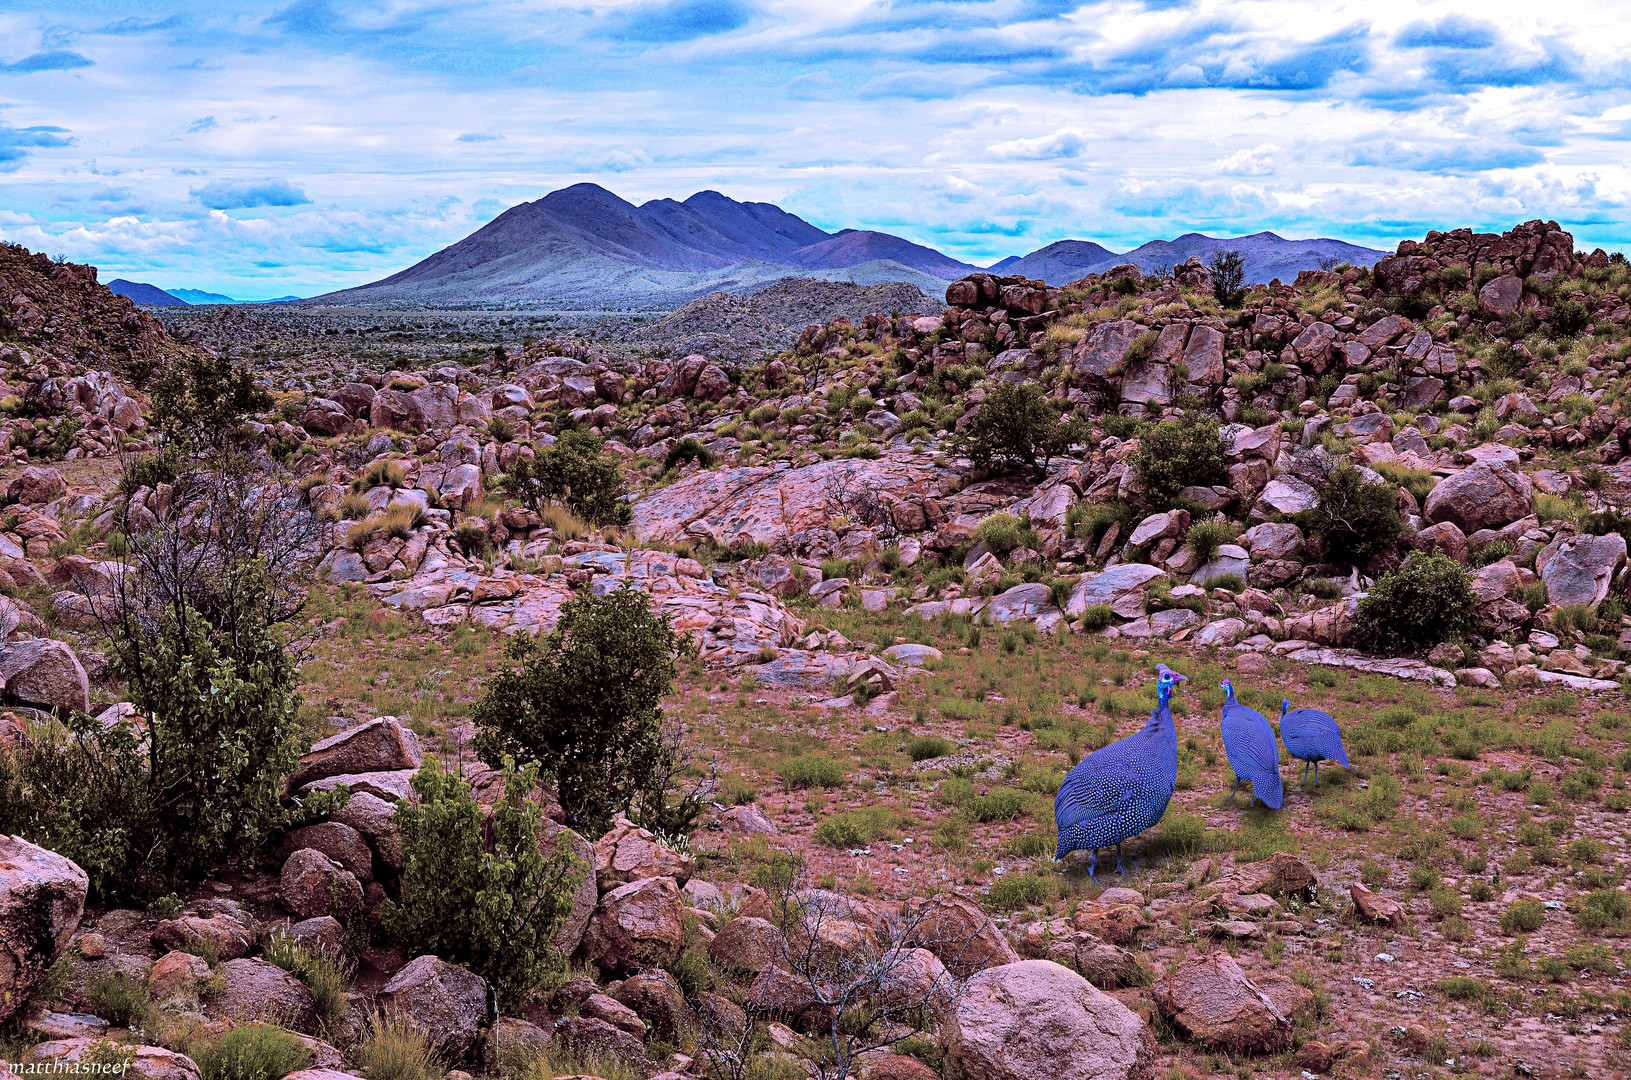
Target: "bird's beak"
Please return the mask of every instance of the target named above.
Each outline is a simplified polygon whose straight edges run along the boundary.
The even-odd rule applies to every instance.
[[[1178,681],[1188,681],[1188,677],[1181,674],[1182,673],[1173,672]]]

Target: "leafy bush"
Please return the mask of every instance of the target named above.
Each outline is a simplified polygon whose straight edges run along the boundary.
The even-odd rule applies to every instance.
[[[250,616],[238,626],[236,637],[217,640],[205,618],[185,603],[178,613],[166,614],[156,638],[130,637],[110,658],[110,667],[149,726],[139,729],[127,719],[105,729],[87,714],[73,713],[55,739],[42,741],[20,757],[0,752],[0,831],[17,834],[75,861],[89,874],[93,901],[130,897],[144,899],[172,891],[178,883],[202,879],[233,859],[254,852],[292,822],[281,801],[285,783],[303,749],[296,667],[275,629]],[[331,793],[306,800],[305,814],[318,814],[343,802],[344,795]]]
[[[935,736],[922,736],[912,739],[907,746],[907,752],[912,761],[919,762],[949,755],[955,752],[955,745],[949,740]]]
[[[1220,482],[1226,475],[1225,451],[1216,421],[1191,410],[1181,418],[1159,423],[1144,433],[1132,461],[1152,505],[1159,511],[1177,506],[1181,489],[1187,486],[1206,486]]]
[[[255,385],[255,376],[247,367],[235,366],[227,355],[213,355],[204,350],[190,350],[168,363],[151,385],[149,419],[165,443],[196,446],[220,446],[228,442],[249,415],[270,410],[274,402],[269,392]]]
[[[161,484],[173,484],[185,465],[185,456],[181,447],[177,445],[168,445],[160,450],[131,460],[125,467],[118,483],[118,491],[130,496],[143,486],[155,488]]]
[[[1374,556],[1390,549],[1406,527],[1398,509],[1398,497],[1393,484],[1367,482],[1357,468],[1345,463],[1332,470],[1320,491],[1317,507],[1295,514],[1295,521],[1306,533],[1324,541],[1334,561],[1362,566]]]
[[[1101,630],[1110,625],[1113,620],[1114,614],[1110,604],[1090,605],[1083,612],[1078,621],[1080,628],[1085,631]]]
[[[1135,519],[1135,511],[1131,505],[1120,499],[1096,503],[1080,503],[1067,513],[1067,538],[1090,537],[1096,544],[1112,525],[1119,523],[1125,526]]]
[[[669,472],[683,462],[696,461],[703,470],[711,467],[714,461],[714,455],[695,438],[687,437],[680,440],[669,449],[663,461],[663,472]]]
[[[1543,925],[1545,914],[1545,907],[1542,901],[1534,899],[1516,901],[1500,918],[1499,923],[1501,931],[1509,935],[1520,932],[1530,933],[1537,930]]]
[[[802,788],[836,788],[843,785],[847,772],[843,764],[825,755],[811,754],[789,759],[781,764],[778,771],[787,790]]]
[[[1058,895],[1059,887],[1057,880],[1042,877],[1033,873],[1009,874],[991,885],[987,900],[990,907],[1000,911],[1011,911],[1033,904],[1041,903]]]
[[[1087,426],[1078,416],[1062,419],[1057,408],[1045,398],[1042,389],[1033,383],[1002,384],[992,389],[978,407],[973,419],[954,435],[952,444],[956,452],[966,455],[977,470],[998,472],[1025,467],[1038,479],[1044,477],[1051,458],[1067,451],[1071,444],[1086,441],[1089,434]]]
[[[1555,334],[1560,337],[1571,337],[1580,333],[1590,320],[1590,313],[1583,303],[1573,300],[1565,300],[1555,305],[1552,310],[1551,325]]]
[[[1396,653],[1427,649],[1441,642],[1462,637],[1474,626],[1478,602],[1465,568],[1441,551],[1426,555],[1415,554],[1396,572],[1382,575],[1358,606],[1356,635],[1362,647],[1376,653]]]
[[[1244,258],[1239,250],[1224,251],[1220,249],[1213,254],[1207,264],[1213,280],[1212,289],[1214,297],[1220,305],[1226,308],[1240,308],[1244,301]]]
[[[995,513],[981,521],[972,534],[973,540],[985,543],[986,547],[1000,557],[1020,547],[1036,547],[1041,542],[1036,531],[1022,524],[1018,518],[1006,513]]]
[[[517,633],[505,650],[506,666],[490,678],[471,715],[478,727],[474,748],[481,759],[496,768],[509,759],[538,763],[553,777],[569,824],[585,826],[595,836],[604,832],[619,813],[630,814],[636,799],[642,800],[638,818],[663,831],[680,831],[689,826],[701,808],[692,798],[673,809],[666,805],[666,782],[673,769],[674,749],[663,737],[662,699],[670,690],[677,672],[676,658],[695,651],[689,638],[675,632],[666,618],[652,611],[647,596],[626,586],[601,597],[589,596],[564,604],[556,630],[544,638]]]
[[[280,1080],[290,1073],[306,1068],[312,1060],[312,1053],[298,1037],[286,1029],[266,1024],[253,1023],[240,1026],[226,1032],[193,1055],[204,1080]]]
[[[534,459],[519,457],[504,479],[503,486],[539,514],[548,503],[558,503],[592,525],[627,525],[632,518],[632,507],[625,497],[625,489],[619,463],[602,452],[603,440],[589,432],[564,431],[554,445],[538,450]]]
[[[434,953],[488,978],[507,1007],[524,1005],[565,962],[553,942],[572,906],[573,895],[586,870],[562,834],[547,855],[539,843],[545,815],[533,798],[539,777],[536,763],[519,770],[509,761],[504,762],[504,796],[486,818],[464,780],[443,771],[436,755],[428,755],[412,781],[419,803],[399,806],[395,819],[401,831],[404,863],[399,901],[387,900],[381,912],[381,924],[417,954]]]

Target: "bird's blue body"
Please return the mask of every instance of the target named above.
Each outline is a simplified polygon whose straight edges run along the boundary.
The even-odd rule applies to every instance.
[[[1318,765],[1320,761],[1334,761],[1346,768],[1350,767],[1341,736],[1340,728],[1330,715],[1314,709],[1289,710],[1289,700],[1283,700],[1280,727],[1280,735],[1287,751],[1292,756],[1313,765],[1315,788],[1318,784]],[[1303,780],[1307,779],[1308,767],[1306,763]]]
[[[1232,683],[1227,679],[1220,684],[1226,691],[1227,697],[1223,706],[1220,727],[1227,758],[1237,778],[1230,799],[1234,797],[1241,780],[1252,782],[1253,796],[1276,810],[1283,805],[1283,790],[1279,771],[1279,749],[1273,727],[1263,714],[1239,703],[1235,698]]]
[[[1056,858],[1061,859],[1072,850],[1092,849],[1091,877],[1096,871],[1097,849],[1115,845],[1120,873],[1120,844],[1160,821],[1177,784],[1177,737],[1169,703],[1174,686],[1187,678],[1159,664],[1158,703],[1143,729],[1089,754],[1073,768],[1060,787],[1054,808],[1058,835]]]

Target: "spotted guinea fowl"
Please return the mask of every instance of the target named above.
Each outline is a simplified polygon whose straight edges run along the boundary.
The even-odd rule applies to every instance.
[[[1059,838],[1055,857],[1061,859],[1071,850],[1092,849],[1093,859],[1089,872],[1096,882],[1096,857],[1100,847],[1113,846],[1117,849],[1117,873],[1122,872],[1120,844],[1159,822],[1177,785],[1177,730],[1168,704],[1176,684],[1187,677],[1158,664],[1157,703],[1147,724],[1139,731],[1089,754],[1073,768],[1059,789],[1054,809]]]
[[[1232,681],[1226,679],[1219,684],[1226,692],[1227,698],[1223,706],[1220,727],[1227,758],[1236,776],[1236,784],[1229,797],[1232,801],[1242,780],[1251,781],[1253,797],[1276,809],[1281,807],[1283,800],[1282,784],[1279,772],[1279,749],[1273,727],[1263,714],[1236,701]]]
[[[1291,756],[1305,761],[1305,770],[1301,782],[1306,783],[1309,763],[1313,766],[1315,789],[1318,784],[1318,765],[1321,760],[1339,762],[1345,769],[1350,767],[1337,723],[1329,714],[1318,710],[1305,708],[1289,711],[1289,700],[1283,700],[1280,727],[1280,735],[1287,751]]]

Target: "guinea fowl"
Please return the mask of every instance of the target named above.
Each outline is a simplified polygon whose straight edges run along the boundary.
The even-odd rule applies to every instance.
[[[1147,724],[1140,730],[1088,755],[1071,770],[1059,789],[1054,809],[1059,838],[1055,858],[1062,859],[1069,851],[1091,849],[1094,857],[1088,873],[1096,881],[1096,859],[1099,848],[1113,845],[1117,851],[1117,873],[1122,872],[1120,845],[1160,821],[1177,784],[1177,737],[1169,702],[1175,686],[1188,677],[1158,664],[1157,703]]]
[[[1305,761],[1305,770],[1301,782],[1306,783],[1309,763],[1313,766],[1315,789],[1318,785],[1318,763],[1323,760],[1338,762],[1346,769],[1350,767],[1342,740],[1340,728],[1330,715],[1319,710],[1303,708],[1289,711],[1289,700],[1283,700],[1280,727],[1280,735],[1287,751],[1291,756]]]
[[[1251,782],[1253,798],[1260,799],[1271,808],[1279,809],[1283,802],[1283,791],[1279,771],[1279,748],[1272,725],[1262,713],[1241,704],[1236,700],[1232,682],[1226,679],[1219,684],[1226,692],[1227,698],[1223,706],[1220,728],[1228,761],[1236,776],[1236,782],[1229,798],[1233,800],[1242,779]]]

